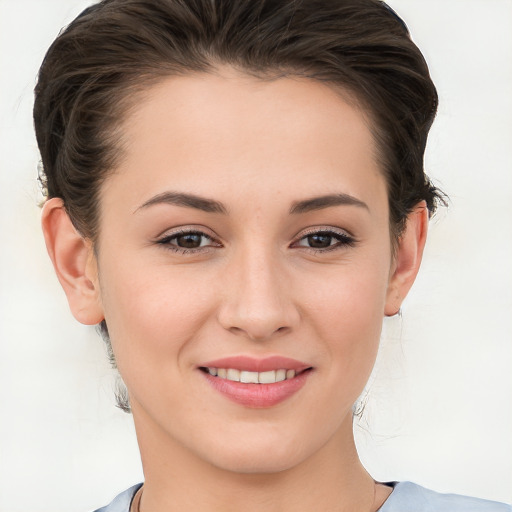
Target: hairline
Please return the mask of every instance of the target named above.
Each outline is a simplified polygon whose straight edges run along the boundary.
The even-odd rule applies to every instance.
[[[386,153],[383,148],[382,135],[382,130],[371,107],[364,97],[348,85],[332,80],[325,80],[307,74],[299,69],[288,66],[260,69],[223,62],[213,59],[201,69],[180,68],[166,69],[165,67],[161,70],[150,68],[140,73],[131,75],[128,79],[126,84],[115,91],[120,97],[115,109],[114,122],[107,123],[104,127],[106,134],[110,136],[112,141],[110,149],[113,159],[113,165],[106,169],[98,188],[96,199],[96,231],[92,236],[82,235],[91,240],[97,254],[99,250],[99,238],[101,219],[101,208],[102,184],[118,172],[122,164],[124,151],[127,147],[123,127],[131,115],[135,115],[137,109],[151,90],[166,81],[174,78],[207,75],[223,77],[222,69],[231,69],[243,76],[262,81],[274,81],[282,79],[303,80],[314,82],[327,87],[343,101],[360,112],[373,140],[373,158],[384,179],[386,189],[388,210],[388,223],[393,256],[396,251],[401,232],[393,223],[389,206],[390,192],[386,168],[388,164],[386,160]]]

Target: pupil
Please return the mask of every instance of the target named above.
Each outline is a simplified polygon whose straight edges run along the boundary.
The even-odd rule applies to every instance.
[[[197,234],[185,234],[187,235],[182,235],[177,238],[177,245],[181,247],[188,248],[196,248],[200,247],[201,243],[201,235]]]
[[[314,234],[316,235],[311,235],[307,237],[310,247],[317,248],[325,248],[330,246],[332,241],[332,236],[325,234]]]

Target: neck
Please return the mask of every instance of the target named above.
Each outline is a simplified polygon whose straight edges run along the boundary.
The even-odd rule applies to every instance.
[[[359,460],[353,439],[352,418],[348,416],[333,438],[309,458],[290,468],[274,473],[242,473],[219,468],[199,458],[189,450],[172,440],[154,425],[149,426],[143,419],[144,412],[134,407],[134,418],[145,476],[145,483],[140,508],[141,512],[156,510],[176,511],[189,510],[210,512],[221,511],[274,512],[309,512],[313,510],[326,510],[339,512],[352,511],[370,512],[376,510],[381,503],[377,503],[378,497],[382,495],[381,489],[376,495],[376,485]]]

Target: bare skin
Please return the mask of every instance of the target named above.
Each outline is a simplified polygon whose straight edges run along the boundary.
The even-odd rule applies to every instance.
[[[383,316],[395,314],[413,282],[420,264],[429,219],[423,203],[410,214],[394,258],[392,257],[386,184],[375,157],[374,143],[363,112],[328,87],[312,81],[289,78],[263,82],[226,68],[217,73],[170,78],[148,90],[122,125],[125,151],[118,167],[103,185],[100,204],[101,220],[97,251],[76,233],[58,199],[48,200],[42,215],[47,247],[76,319],[90,325],[106,319],[119,369],[128,388],[145,475],[140,511],[251,511],[376,511],[392,490],[374,482],[359,460],[352,433],[352,406],[368,379],[376,357]],[[288,399],[270,407],[253,407],[237,404],[211,386],[200,363],[233,355],[257,358],[279,355],[306,363],[310,369],[304,385]]]

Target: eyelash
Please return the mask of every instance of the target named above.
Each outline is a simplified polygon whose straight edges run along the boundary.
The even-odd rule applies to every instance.
[[[157,241],[157,244],[164,246],[167,249],[180,254],[187,254],[201,252],[205,252],[211,249],[216,246],[209,246],[194,248],[189,249],[180,247],[171,243],[171,241],[183,236],[189,235],[197,235],[203,238],[210,240],[211,242],[215,242],[214,238],[207,234],[199,230],[189,229],[191,230],[184,229],[165,236]],[[220,244],[216,245],[220,247]]]
[[[352,247],[356,244],[356,240],[351,236],[345,233],[332,230],[333,229],[315,229],[303,234],[292,246],[309,237],[317,235],[326,236],[336,240],[338,242],[325,248],[318,248],[303,246],[298,246],[314,253],[324,253],[333,251],[348,247]],[[191,254],[208,251],[215,247],[221,247],[220,242],[215,245],[211,245],[189,249],[180,247],[170,242],[180,237],[188,235],[197,235],[210,241],[215,242],[213,237],[199,230],[188,230],[184,229],[166,236],[156,241],[157,244],[163,246],[168,250],[181,254]]]
[[[314,253],[324,253],[339,250],[343,248],[352,247],[356,244],[356,240],[351,236],[344,232],[339,232],[332,229],[318,229],[318,228],[302,234],[302,235],[295,244],[311,236],[320,235],[326,236],[337,240],[337,243],[330,245],[326,248],[319,248],[300,246]]]

